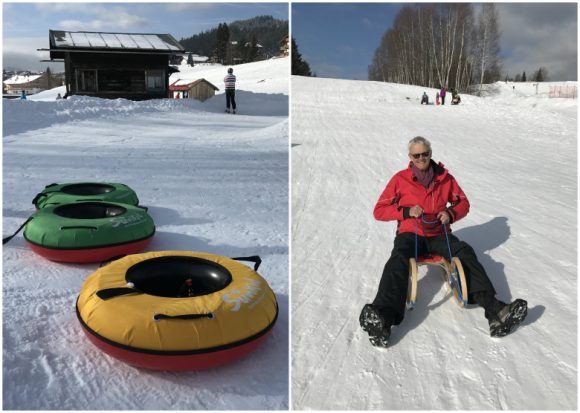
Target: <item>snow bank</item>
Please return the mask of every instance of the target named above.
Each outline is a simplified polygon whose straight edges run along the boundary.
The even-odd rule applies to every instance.
[[[419,105],[424,88],[383,83],[292,77],[292,396],[294,409],[371,410],[417,410],[577,409],[577,159],[562,148],[577,148],[577,101],[529,96],[506,98],[510,91],[502,88],[495,97],[481,98],[462,94],[461,106]],[[417,134],[432,140],[434,160],[443,162],[463,188],[472,203],[470,215],[453,225],[454,233],[472,245],[497,290],[499,298],[506,301],[521,297],[529,301],[529,314],[523,325],[510,336],[492,340],[482,308],[459,309],[444,287],[437,269],[421,270],[417,306],[392,333],[392,346],[383,352],[372,347],[357,320],[364,304],[373,300],[385,263],[392,249],[397,224],[374,221],[372,210],[388,179],[408,164],[406,143]],[[434,99],[435,89],[426,91]]]
[[[45,97],[37,100],[3,100],[3,116],[11,122],[3,122],[3,134],[6,136],[46,127],[64,122],[91,119],[107,118],[111,116],[125,117],[148,113],[178,113],[184,116],[198,112],[224,113],[225,101],[224,96],[218,95],[204,102],[190,99],[159,99],[144,101],[131,101],[123,99],[105,99],[80,96],[73,96],[65,100],[56,100],[48,98],[55,92],[46,90]],[[239,115],[264,116],[288,116],[288,96],[281,94],[256,93],[248,91],[237,91],[236,100]]]

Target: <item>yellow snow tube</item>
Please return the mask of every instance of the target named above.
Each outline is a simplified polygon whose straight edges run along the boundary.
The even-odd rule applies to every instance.
[[[92,342],[103,348],[99,344],[142,355],[165,356],[184,356],[231,350],[238,346],[246,345],[269,332],[277,318],[278,308],[275,296],[268,284],[256,271],[231,258],[200,252],[178,251],[164,251],[130,255],[113,262],[99,269],[88,277],[83,286],[77,301],[77,315]]]

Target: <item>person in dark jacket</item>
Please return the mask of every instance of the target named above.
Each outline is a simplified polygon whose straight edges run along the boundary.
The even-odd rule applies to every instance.
[[[361,326],[369,335],[372,344],[381,347],[387,347],[392,325],[399,325],[403,320],[405,312],[409,272],[409,259],[415,256],[416,241],[419,256],[427,252],[435,255],[448,256],[447,236],[448,237],[452,256],[460,258],[465,274],[468,292],[468,303],[482,305],[489,323],[490,335],[494,337],[504,336],[524,320],[527,314],[527,301],[518,298],[509,305],[495,298],[496,292],[483,267],[479,262],[472,247],[451,234],[449,225],[465,217],[469,211],[470,205],[465,194],[453,176],[445,169],[443,164],[433,162],[430,142],[422,137],[415,137],[408,144],[410,162],[408,168],[399,172],[390,180],[375,206],[374,218],[381,221],[397,221],[397,233],[391,255],[384,268],[377,293],[373,302],[364,306],[359,319]]]
[[[425,104],[427,105],[429,104],[428,100],[428,96],[426,92],[424,92],[422,96],[421,103],[421,104]]]
[[[232,108],[232,113],[236,114],[235,90],[236,77],[233,73],[233,69],[229,67],[228,71],[228,75],[224,79],[225,86],[226,102],[226,112],[230,114],[230,103]]]

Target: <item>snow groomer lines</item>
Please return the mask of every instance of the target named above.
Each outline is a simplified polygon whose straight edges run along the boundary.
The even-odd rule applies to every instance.
[[[231,362],[249,353],[265,341],[277,318],[278,308],[275,296],[265,280],[256,272],[261,261],[259,257],[230,258],[206,253],[182,251],[163,251],[128,256],[104,266],[86,279],[77,301],[77,315],[90,341],[107,354],[129,364],[155,370],[200,370]],[[236,261],[255,261],[254,270]]]
[[[99,262],[120,256],[139,252],[145,248],[154,236],[155,228],[153,220],[144,207],[136,206],[139,201],[134,191],[124,184],[102,183],[77,183],[60,185],[52,184],[34,198],[33,203],[38,209],[12,236],[3,239],[3,243],[7,242],[24,227],[24,237],[32,250],[38,254],[52,261],[75,263]],[[125,203],[117,202],[124,199]]]

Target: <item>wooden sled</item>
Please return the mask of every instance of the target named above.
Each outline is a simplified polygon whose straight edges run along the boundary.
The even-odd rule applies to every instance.
[[[414,257],[409,259],[409,282],[406,309],[411,310],[415,307],[417,295],[417,283],[419,266],[428,265],[432,265],[440,267],[442,271],[442,276],[448,287],[452,291],[456,302],[462,308],[467,305],[467,285],[463,268],[459,258],[453,257],[451,263],[443,257],[436,255],[422,255],[416,261]]]

